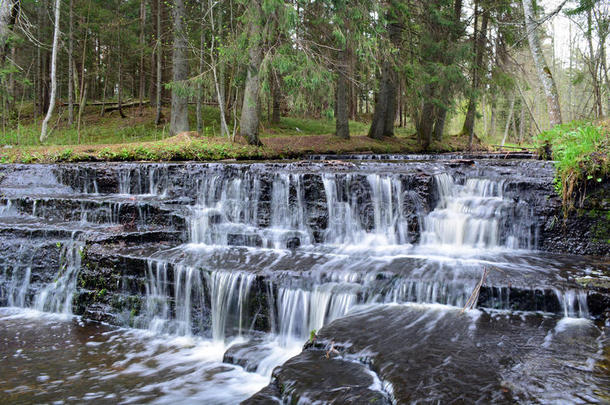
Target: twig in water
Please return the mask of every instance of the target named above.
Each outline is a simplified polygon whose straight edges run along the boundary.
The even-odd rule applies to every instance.
[[[325,356],[328,360],[330,358],[332,354],[339,354],[339,352],[336,348],[335,350],[335,342],[333,341],[331,341],[329,350],[326,352]]]
[[[482,276],[480,280],[476,286],[475,287],[472,293],[461,312],[462,313],[466,311],[467,310],[471,310],[475,308],[477,303],[481,288],[484,283],[486,278],[488,274],[488,272],[487,268],[484,268],[484,271]]]

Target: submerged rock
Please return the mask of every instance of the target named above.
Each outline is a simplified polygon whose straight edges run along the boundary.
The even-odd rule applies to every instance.
[[[336,404],[372,404],[387,405],[391,403],[386,393],[382,391],[381,383],[377,380],[375,375],[365,366],[356,362],[333,358],[327,358],[324,351],[310,350],[289,360],[273,372],[272,382],[269,386],[242,403],[249,405],[271,403],[278,400],[282,403],[299,404],[313,403]]]
[[[607,383],[610,377],[607,370],[591,366],[590,359],[597,357],[598,346],[603,335],[593,323],[583,320],[568,320],[532,314],[515,316],[508,313],[462,312],[458,309],[431,305],[400,305],[396,306],[375,306],[334,321],[320,330],[316,344],[277,369],[271,385],[252,398],[253,402],[272,394],[288,402],[293,398],[325,398],[317,389],[327,392],[344,392],[346,386],[353,384],[357,387],[363,385],[366,373],[362,371],[366,366],[377,375],[394,403],[402,404],[420,402],[446,403],[458,400],[467,403],[564,402],[579,402],[582,397],[594,402],[601,401],[610,394]],[[324,349],[329,346],[331,341],[339,354],[327,360]]]

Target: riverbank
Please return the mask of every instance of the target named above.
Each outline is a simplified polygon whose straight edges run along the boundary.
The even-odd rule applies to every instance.
[[[5,146],[0,152],[0,163],[47,163],[70,162],[115,161],[201,161],[232,160],[255,160],[296,159],[313,154],[349,154],[353,153],[398,154],[419,153],[423,151],[414,137],[400,136],[385,139],[381,141],[370,138],[364,135],[354,136],[347,140],[338,138],[331,134],[295,136],[264,137],[262,147],[255,147],[248,145],[239,137],[233,142],[225,138],[213,137],[200,137],[196,132],[189,132],[158,141],[106,144],[30,146]],[[435,143],[427,152],[438,153],[466,150],[467,146],[459,136],[449,137],[442,143]],[[482,145],[478,145],[477,150],[488,150]]]
[[[231,159],[240,160],[251,160],[299,158],[312,154],[388,153],[398,154],[417,153],[423,152],[412,127],[397,127],[394,137],[376,140],[367,137],[368,122],[350,121],[351,139],[345,140],[334,136],[335,120],[283,117],[279,124],[263,123],[261,127],[262,147],[252,147],[237,135],[235,141],[220,136],[217,109],[209,107],[205,110],[202,134],[190,132],[168,137],[168,126],[166,122],[158,126],[154,125],[154,108],[144,108],[141,114],[135,110],[124,119],[115,111],[101,117],[98,110],[92,109],[83,114],[83,122],[80,132],[59,118],[47,142],[43,144],[38,143],[39,123],[33,118],[24,119],[22,124],[5,131],[0,137],[0,163],[39,163],[105,161],[210,161]],[[467,137],[460,135],[446,135],[441,142],[435,141],[427,151],[434,153],[459,151],[468,149]],[[489,150],[488,146],[477,139],[474,150]],[[193,113],[191,127],[196,129],[196,119]]]

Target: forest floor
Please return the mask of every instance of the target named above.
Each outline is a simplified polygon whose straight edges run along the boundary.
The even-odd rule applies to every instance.
[[[6,126],[0,134],[0,163],[30,163],[96,161],[165,161],[194,160],[203,161],[233,159],[238,160],[248,160],[298,158],[313,154],[378,153],[417,153],[422,151],[412,128],[396,128],[396,136],[379,141],[367,137],[368,123],[357,121],[350,122],[351,139],[345,140],[333,136],[335,120],[282,117],[280,124],[271,125],[263,119],[260,138],[263,144],[260,148],[247,145],[244,139],[237,136],[234,142],[219,135],[218,111],[212,107],[206,107],[204,114],[205,127],[202,136],[195,131],[168,137],[168,124],[154,125],[154,108],[145,108],[140,112],[138,108],[125,109],[126,117],[122,118],[116,111],[100,115],[99,107],[84,109],[79,137],[76,124],[68,127],[65,111],[60,111],[51,122],[51,132],[47,141],[43,144],[39,143],[40,118],[36,119],[25,110],[19,120],[19,125]],[[434,142],[427,152],[447,152],[467,149],[467,137],[458,135],[450,136],[446,135],[441,142]],[[475,150],[488,150],[487,146],[477,140]],[[191,128],[197,128],[194,111],[191,115]],[[169,111],[163,110],[164,116],[169,117]]]

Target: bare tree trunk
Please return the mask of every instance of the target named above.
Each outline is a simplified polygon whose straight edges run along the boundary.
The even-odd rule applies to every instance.
[[[84,108],[85,110],[86,102],[87,87],[85,83],[83,88],[82,90],[81,97],[78,114],[77,123],[77,134],[78,144],[82,143],[81,142],[81,129],[82,115]]]
[[[491,101],[490,105],[491,111],[490,123],[488,132],[487,132],[489,136],[493,137],[496,133],[496,128],[497,106],[497,96],[494,92],[491,96]]]
[[[279,74],[272,70],[270,79],[271,83],[272,111],[271,118],[270,122],[274,124],[279,124],[281,120],[281,111],[282,91]]]
[[[435,119],[434,123],[434,127],[433,131],[434,139],[441,142],[445,124],[446,121],[447,109],[442,107],[437,106],[437,110]]]
[[[231,97],[230,90],[228,96],[226,93],[226,78],[225,71],[226,73],[225,65],[224,61],[221,59],[216,61],[214,69],[216,70],[217,79],[219,88],[218,97],[223,100],[224,105],[221,111],[225,114],[225,128],[226,126],[226,115],[228,114],[227,110],[230,103]],[[223,3],[218,3],[219,9],[217,15],[218,21],[214,28],[214,33],[218,28],[218,37],[222,39],[223,21],[223,12],[220,7]],[[221,126],[223,125],[221,119]],[[228,134],[228,127],[227,129],[227,136]]]
[[[489,128],[489,116],[488,112],[487,101],[485,97],[481,97],[481,109],[483,113],[483,118],[484,128],[483,133],[487,135]]]
[[[397,75],[390,60],[385,60],[383,63],[381,81],[371,125],[368,136],[375,139],[380,139],[394,135],[394,124],[396,115],[397,79]],[[400,35],[401,29],[397,23],[393,22],[388,25],[388,32],[390,40],[393,44],[397,43]]]
[[[398,85],[399,83],[398,90],[398,106],[399,112],[398,110],[399,123],[399,127],[403,128],[404,127],[403,112],[403,96],[402,98],[403,90],[403,81],[399,79]]]
[[[108,66],[106,66],[104,70],[104,85],[102,91],[102,106],[100,114],[102,117],[105,113],[106,96],[107,92],[108,74]]]
[[[425,87],[423,96],[424,102],[420,115],[417,121],[417,127],[418,139],[424,150],[428,149],[431,143],[434,130],[435,118],[435,107],[433,103],[428,100],[433,100],[434,94],[434,90],[433,85],[427,84]]]
[[[74,75],[74,71],[73,48],[74,50],[73,41],[73,0],[69,0],[69,24],[68,47],[68,125],[72,127],[74,119]]]
[[[77,96],[79,97],[78,126],[77,132],[78,136],[78,142],[80,145],[80,123],[83,111],[85,107],[86,88],[85,75],[86,52],[87,48],[88,31],[89,17],[89,13],[88,11],[86,23],[82,25],[85,27],[85,36],[83,40],[82,56],[81,63],[81,76],[80,87],[75,87],[79,90]],[[76,80],[76,66],[74,63],[73,69],[74,75]],[[106,85],[107,76],[105,83]],[[75,80],[75,85],[77,84]]]
[[[1,51],[3,51],[8,41],[10,33],[10,23],[13,5],[13,0],[2,0],[0,3],[0,47]]]
[[[592,20],[592,11],[590,7],[587,11],[587,29],[585,33],[589,48],[588,66],[592,81],[594,101],[594,107],[595,117],[598,118],[603,115],[602,100],[600,86],[600,81],[598,77],[599,65],[598,59],[596,58],[595,53],[592,36],[593,27]]]
[[[57,59],[59,36],[60,32],[59,28],[60,18],[60,12],[61,0],[55,0],[55,11],[53,44],[52,48],[51,71],[51,93],[49,103],[49,107],[46,116],[43,121],[41,130],[40,141],[42,143],[48,138],[47,129],[48,123],[51,118],[54,108],[57,88],[56,71]]]
[[[338,64],[336,92],[336,136],[345,139],[349,139],[350,135],[349,130],[349,107],[348,92],[347,67],[346,52],[344,51],[339,54],[341,59]]]
[[[544,57],[541,46],[539,37],[537,31],[538,24],[536,20],[532,0],[522,0],[523,7],[528,40],[531,52],[537,72],[546,96],[549,115],[549,120],[552,127],[562,123],[562,119],[558,91],[553,77]]]
[[[156,53],[157,57],[156,70],[156,112],[155,125],[159,125],[161,121],[162,115],[162,90],[161,86],[162,80],[162,40],[161,42],[162,34],[161,18],[162,14],[162,0],[157,0],[157,19],[156,23],[157,31],[157,36]]]
[[[608,36],[610,33],[610,26],[606,15],[605,17],[601,11],[600,13],[596,13],[597,27],[598,27],[597,31],[599,51],[600,69],[600,81],[605,81],[606,91],[606,104],[607,111],[610,111],[610,76],[608,72],[607,50],[606,43]]]
[[[511,96],[511,101],[509,109],[509,113],[507,119],[505,127],[504,136],[501,143],[501,146],[504,146],[508,136],[510,126],[513,116],[514,111],[515,97],[514,93],[512,93]]]
[[[145,33],[146,10],[145,0],[140,0],[140,32],[139,43],[140,47],[139,84],[139,115],[142,116],[143,114],[143,104],[145,89],[145,76],[144,71],[145,57],[145,38],[144,31]]]
[[[520,110],[519,129],[519,145],[523,144],[524,139],[525,129],[525,109],[523,105],[522,105]],[[521,101],[524,103],[524,100]]]
[[[240,135],[245,138],[250,145],[261,146],[262,144],[259,138],[260,108],[260,101],[259,97],[260,87],[260,69],[263,58],[263,52],[261,39],[262,31],[262,10],[260,0],[252,0],[249,6],[252,13],[249,30],[249,63],[247,69],[247,76],[245,86],[241,118]]]
[[[188,62],[186,53],[188,45],[186,35],[186,29],[185,24],[186,12],[184,0],[175,0],[173,9],[174,27],[173,62],[173,85],[183,85],[188,78]],[[188,98],[180,94],[175,87],[172,87],[172,100],[170,126],[170,134],[175,135],[179,133],[189,131],[188,108]]]
[[[43,57],[42,46],[36,47],[37,63],[37,75],[36,96],[37,102],[36,115],[39,116],[43,114],[45,109],[44,107],[43,96],[44,79],[43,78],[44,74],[43,63]],[[43,12],[43,5],[39,3],[39,7],[37,9],[37,25],[36,23],[38,37],[42,39],[43,24],[44,20],[42,16]]]

